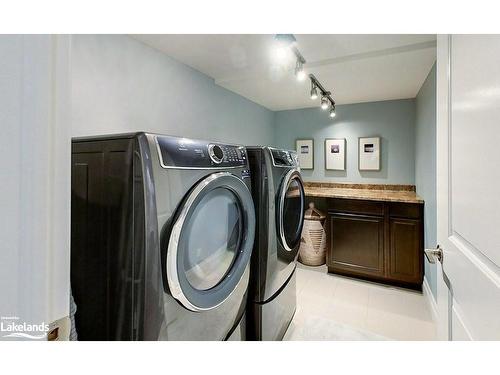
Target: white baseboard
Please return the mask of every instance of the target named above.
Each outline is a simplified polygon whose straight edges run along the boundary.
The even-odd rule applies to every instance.
[[[428,304],[432,314],[432,318],[435,323],[437,324],[438,318],[438,314],[437,303],[434,297],[430,288],[430,286],[427,280],[424,275],[424,280],[422,286],[423,294]]]

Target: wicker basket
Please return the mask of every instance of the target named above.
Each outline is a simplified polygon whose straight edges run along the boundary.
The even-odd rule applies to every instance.
[[[326,258],[326,234],[323,226],[326,216],[314,207],[314,203],[309,203],[309,209],[305,211],[304,222],[299,253],[299,261],[305,265],[314,266],[325,264]]]

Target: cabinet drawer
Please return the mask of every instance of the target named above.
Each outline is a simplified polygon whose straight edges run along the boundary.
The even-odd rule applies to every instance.
[[[415,219],[421,219],[422,215],[422,209],[423,205],[414,203],[395,203],[391,202],[389,205],[389,213],[390,217],[395,217]]]
[[[328,207],[329,211],[333,212],[337,212],[359,214],[382,216],[384,215],[384,206],[383,202],[369,201],[365,200],[347,199],[336,199],[329,199]]]

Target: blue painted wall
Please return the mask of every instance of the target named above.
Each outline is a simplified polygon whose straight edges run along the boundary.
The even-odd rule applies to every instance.
[[[436,66],[435,63],[419,92],[416,98],[415,149],[415,180],[417,192],[425,201],[425,224],[424,228],[425,242],[425,246],[429,248],[437,246],[436,188]],[[437,284],[436,277],[436,266],[428,263],[425,259],[425,276],[428,282],[434,297],[436,297]]]
[[[167,134],[249,144],[273,144],[279,147],[295,149],[295,139],[313,137],[315,141],[315,170],[302,172],[305,180],[368,183],[389,183],[416,184],[418,193],[426,200],[426,246],[434,246],[436,239],[435,194],[435,66],[415,99],[400,100],[344,105],[337,106],[337,118],[331,120],[325,112],[317,108],[273,112],[215,84],[211,78],[127,36],[117,35],[77,35],[72,37],[72,136],[116,133],[142,130]],[[357,143],[360,136],[382,136],[381,172],[359,172],[357,165]],[[347,168],[346,172],[324,171],[324,138],[347,138]],[[426,276],[434,293],[436,286],[434,269],[426,263]]]
[[[311,108],[276,112],[275,125],[275,142],[278,147],[295,149],[295,139],[300,138],[314,138],[314,170],[304,170],[302,173],[305,181],[319,181],[365,183],[408,184],[415,184],[415,143],[414,139],[415,105],[414,99],[388,101],[343,105],[336,106],[337,116],[332,120],[327,113],[319,108]],[[381,170],[359,172],[358,167],[358,137],[367,137],[370,136],[381,136]],[[324,138],[346,138],[346,171],[326,171],[324,167]]]
[[[72,39],[72,114],[73,136],[78,136],[127,132],[141,130],[166,134],[248,144],[271,144],[274,136],[273,122],[275,117],[273,112],[215,84],[213,79],[128,36],[118,35],[74,35]]]

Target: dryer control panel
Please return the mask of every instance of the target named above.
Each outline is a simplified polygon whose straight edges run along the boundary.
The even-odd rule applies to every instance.
[[[271,154],[273,161],[274,166],[283,167],[294,167],[298,165],[298,161],[297,159],[296,152],[287,150],[283,150],[271,148],[269,148],[271,152]]]
[[[156,141],[162,167],[167,168],[192,168],[199,169],[243,167],[247,166],[247,154],[244,146],[224,144],[193,139],[163,136],[157,136]]]

